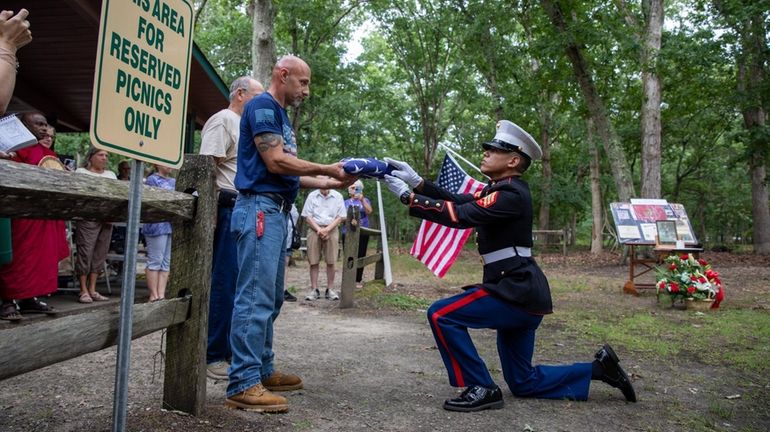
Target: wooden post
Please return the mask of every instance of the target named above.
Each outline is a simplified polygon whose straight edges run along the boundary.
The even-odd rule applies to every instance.
[[[346,234],[343,249],[343,264],[341,288],[341,295],[340,308],[349,308],[354,306],[354,294],[356,273],[358,266],[358,245],[360,238],[360,215],[357,206],[352,206],[347,208],[347,217],[345,221]]]
[[[562,251],[564,256],[568,255],[567,254],[567,242],[568,232],[567,228],[563,228],[562,231]]]
[[[177,190],[189,192],[195,191],[198,195],[194,220],[174,224],[172,238],[172,261],[168,292],[169,297],[192,295],[192,300],[189,317],[184,323],[169,327],[167,331],[167,347],[164,380],[163,408],[182,411],[197,416],[203,412],[206,396],[206,377],[205,373],[209,298],[211,280],[212,250],[217,207],[213,157],[187,154],[177,180]]]

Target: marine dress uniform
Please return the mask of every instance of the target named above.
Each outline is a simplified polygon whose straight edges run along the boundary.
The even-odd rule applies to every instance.
[[[456,228],[476,228],[478,248],[483,264],[482,283],[464,287],[463,293],[437,301],[428,310],[428,319],[452,386],[468,388],[458,398],[446,400],[443,408],[458,411],[472,411],[503,406],[502,394],[477,351],[468,332],[468,328],[489,328],[497,330],[497,346],[504,378],[513,395],[524,397],[582,400],[587,399],[591,379],[617,378],[623,387],[626,394],[630,384],[610,347],[606,345],[597,355],[597,361],[558,366],[532,366],[531,362],[535,343],[535,333],[544,315],[552,313],[552,301],[548,281],[532,256],[532,223],[533,215],[531,194],[527,183],[517,175],[490,181],[482,190],[474,194],[454,194],[440,188],[428,180],[423,180],[420,193],[402,193],[402,201],[409,206],[409,215]],[[485,150],[516,151],[528,158],[539,159],[542,153],[531,136],[511,122],[501,121],[494,140],[483,144]]]

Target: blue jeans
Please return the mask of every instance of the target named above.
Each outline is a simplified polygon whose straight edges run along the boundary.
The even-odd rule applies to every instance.
[[[281,212],[278,205],[263,195],[239,195],[232,213],[231,230],[237,240],[238,274],[230,337],[232,355],[227,392],[228,397],[238,394],[259,383],[273,373],[273,324],[279,313],[283,302],[285,247],[288,214]],[[264,213],[264,233],[259,239],[256,234],[257,214],[260,210]]]
[[[220,206],[217,212],[217,224],[214,237],[211,287],[209,309],[207,352],[206,358],[207,364],[222,361],[228,361],[232,355],[229,341],[237,274],[237,258],[236,241],[230,231],[232,208]]]

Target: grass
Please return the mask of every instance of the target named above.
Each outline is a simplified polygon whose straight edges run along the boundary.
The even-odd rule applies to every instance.
[[[660,359],[673,359],[682,356],[715,366],[720,365],[760,374],[770,374],[770,314],[760,309],[730,309],[730,304],[716,312],[700,314],[690,311],[676,311],[648,306],[650,298],[634,300],[621,294],[617,280],[598,276],[563,277],[551,269],[549,279],[557,311],[544,321],[544,325],[558,324],[561,330],[576,337],[589,340],[594,343],[608,342],[622,346],[627,350]],[[458,259],[444,279],[437,279],[424,265],[407,254],[392,254],[391,258],[396,280],[422,281],[441,287],[458,287],[481,279],[481,265],[472,259]],[[375,299],[377,305],[403,310],[424,309],[432,302],[404,294],[383,292],[383,286],[372,283],[360,294]]]
[[[371,281],[364,284],[364,287],[355,295],[360,299],[364,299],[370,301],[380,307],[402,310],[412,310],[427,309],[431,302],[430,300],[422,299],[407,294],[395,293],[390,293],[384,292],[384,285],[383,281]]]

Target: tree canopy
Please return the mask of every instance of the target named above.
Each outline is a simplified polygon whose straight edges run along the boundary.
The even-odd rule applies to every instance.
[[[349,156],[391,157],[406,160],[430,179],[436,175],[446,145],[475,163],[480,160],[481,142],[494,136],[495,122],[506,118],[525,128],[543,146],[546,157],[525,175],[531,186],[540,228],[573,228],[579,243],[590,243],[593,222],[589,148],[594,141],[600,155],[598,185],[604,215],[609,203],[637,196],[643,184],[644,147],[643,104],[650,96],[643,83],[644,74],[653,74],[660,82],[660,107],[645,107],[660,116],[660,196],[686,206],[700,240],[707,246],[752,243],[758,253],[770,253],[770,228],[762,217],[768,210],[766,170],[770,149],[767,115],[770,98],[769,57],[770,0],[680,0],[664,3],[659,50],[651,57],[645,31],[655,1],[597,0],[576,3],[563,0],[439,0],[353,1],[316,0],[274,2],[276,55],[297,54],[312,66],[311,98],[293,116],[302,158],[326,162]],[[250,73],[252,0],[198,0],[195,38],[225,81]],[[389,205],[387,211],[400,237],[410,239],[417,222],[407,219],[401,206]],[[482,179],[471,167],[467,173]]]

